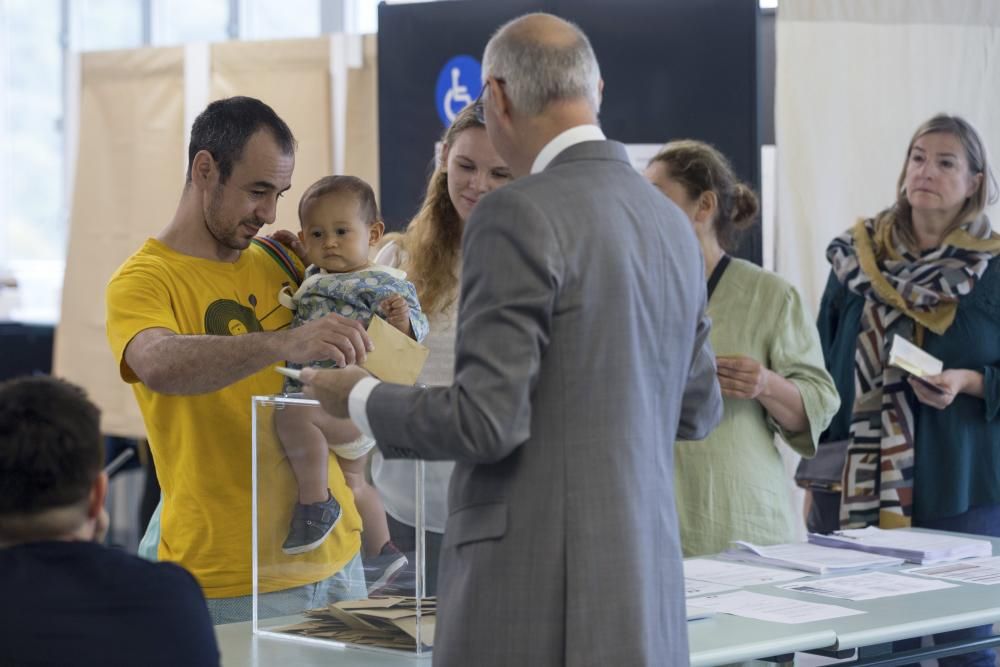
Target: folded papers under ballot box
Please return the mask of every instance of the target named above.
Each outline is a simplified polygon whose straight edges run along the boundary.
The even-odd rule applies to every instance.
[[[414,544],[400,553],[365,559],[361,549],[362,520],[338,458],[326,444],[324,432],[343,440],[344,423],[329,423],[330,418],[314,400],[284,396],[253,397],[253,464],[253,630],[259,635],[306,642],[430,656],[433,645],[436,598],[426,595],[425,576],[428,566],[424,557],[424,463],[412,461],[415,516]],[[325,481],[336,503],[298,504],[300,489],[307,491],[302,500],[311,499],[307,492]],[[367,477],[367,467],[355,463],[353,467]]]

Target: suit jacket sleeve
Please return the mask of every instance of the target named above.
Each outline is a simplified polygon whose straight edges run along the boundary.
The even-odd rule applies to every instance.
[[[549,339],[552,315],[563,270],[562,255],[549,225],[538,208],[516,190],[498,190],[479,202],[467,223],[463,245],[463,266],[456,346],[455,382],[450,387],[414,388],[382,383],[372,391],[367,404],[368,420],[385,457],[417,457],[429,460],[448,459],[473,463],[488,463],[502,460],[530,437],[531,395]]]
[[[705,312],[705,299],[703,291],[701,316],[697,325],[691,366],[683,396],[677,438],[684,440],[702,440],[720,423],[723,412],[723,405],[720,387],[717,378],[714,353],[709,340],[711,321]]]

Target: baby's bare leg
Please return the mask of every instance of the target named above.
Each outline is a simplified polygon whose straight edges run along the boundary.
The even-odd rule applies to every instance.
[[[362,543],[362,557],[371,557],[379,554],[382,548],[390,539],[384,507],[378,491],[367,482],[367,465],[369,452],[356,459],[349,459],[338,455],[337,460],[344,474],[346,483],[353,492],[355,503],[363,522]],[[350,420],[334,418],[324,413],[321,426],[330,445],[346,443],[356,440],[361,434]]]
[[[353,461],[337,456],[338,462],[345,476],[346,482],[353,492],[356,506],[361,516],[363,524],[362,541],[363,557],[370,557],[378,555],[383,547],[390,539],[385,510],[378,491],[368,483],[366,474],[369,453]]]
[[[322,410],[311,407],[296,405],[287,405],[275,412],[274,421],[281,444],[287,456],[298,486],[298,502],[304,505],[327,501],[328,497],[328,477],[327,473],[329,453],[326,436],[316,418],[324,414]]]

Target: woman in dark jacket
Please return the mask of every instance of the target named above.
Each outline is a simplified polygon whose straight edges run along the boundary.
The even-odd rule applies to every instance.
[[[833,268],[822,301],[818,325],[827,364],[841,395],[842,405],[824,440],[848,440],[838,518],[841,527],[880,526],[887,529],[909,525],[1000,537],[1000,260],[1000,237],[993,232],[983,209],[997,193],[982,141],[974,129],[961,118],[939,114],[919,127],[908,147],[894,205],[834,239],[826,251]],[[908,340],[943,362],[943,371],[918,380],[888,362],[890,348],[896,335]],[[992,650],[941,660],[941,665],[993,665]],[[814,502],[810,518],[810,529],[835,528]],[[935,636],[937,643],[973,633],[989,634],[989,626]]]

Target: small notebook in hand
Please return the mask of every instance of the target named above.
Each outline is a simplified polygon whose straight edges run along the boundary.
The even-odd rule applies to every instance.
[[[373,316],[368,328],[368,335],[374,346],[374,350],[368,353],[366,360],[361,366],[380,380],[397,384],[414,385],[429,355],[429,349],[422,345],[397,329],[378,316]]]
[[[899,335],[895,334],[889,356],[889,364],[905,371],[913,377],[915,381],[931,391],[938,393],[944,393],[941,388],[924,379],[923,376],[940,374],[943,369],[943,362],[920,348]]]

